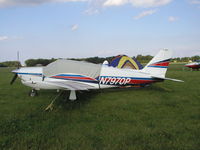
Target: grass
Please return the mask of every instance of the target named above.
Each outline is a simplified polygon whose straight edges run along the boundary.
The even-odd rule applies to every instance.
[[[178,150],[197,150],[200,146],[200,100],[199,83],[200,71],[195,71],[183,70],[181,64],[170,65],[167,77],[175,78],[184,80],[184,83],[180,83],[169,81],[162,83],[158,83],[146,88],[138,89],[112,89],[97,91],[78,93],[78,100],[73,102],[64,100],[66,95],[63,94],[56,103],[53,111],[45,113],[44,109],[56,95],[56,91],[43,90],[39,92],[39,96],[32,98],[28,96],[29,88],[22,85],[19,80],[12,86],[8,85],[13,75],[9,72],[12,69],[0,68],[0,149],[15,149],[19,150],[28,149],[49,149],[86,150]]]

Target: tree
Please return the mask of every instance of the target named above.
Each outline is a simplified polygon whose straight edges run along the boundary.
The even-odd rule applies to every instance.
[[[0,67],[19,67],[17,66],[21,67],[21,65],[19,61],[4,61],[6,62],[1,62],[0,65]]]
[[[33,66],[40,65],[45,66],[52,62],[53,62],[57,59],[51,58],[53,59],[29,59],[25,61],[26,66]]]

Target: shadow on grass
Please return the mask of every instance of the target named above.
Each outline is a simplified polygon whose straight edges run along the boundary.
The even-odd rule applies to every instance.
[[[101,93],[106,93],[115,92],[130,91],[150,91],[154,92],[152,91],[161,92],[172,92],[172,89],[170,89],[165,87],[159,86],[161,85],[157,85],[153,84],[155,85],[150,85],[143,87],[135,86],[137,87],[125,87],[115,88],[105,89],[101,89]]]
[[[121,92],[132,91],[132,90],[136,91],[140,90],[141,91],[146,91],[159,92],[163,92],[161,93],[168,92],[166,93],[172,92],[172,90],[165,87],[163,87],[159,85],[149,85],[151,86],[144,87],[140,87],[118,88],[117,88],[99,89],[87,91],[78,91],[76,92],[77,96],[77,100],[72,101],[70,100],[69,99],[70,91],[60,91],[58,94],[54,93],[50,102],[57,96],[56,100],[54,104],[54,108],[59,108],[69,110],[73,110],[82,108],[83,106],[88,104],[91,100],[95,100],[95,97],[103,93],[104,94],[111,93],[115,93],[117,94]],[[48,94],[48,92],[43,92],[43,94]]]
[[[69,110],[78,109],[82,108],[85,104],[86,105],[100,93],[98,90],[93,90],[89,91],[78,91],[76,92],[77,96],[77,100],[72,101],[70,100],[69,99],[70,91],[61,91],[60,95],[57,99],[55,103],[56,107],[57,107]]]
[[[147,86],[147,90],[157,91],[158,93],[158,91],[161,92],[173,92],[173,90],[164,86],[156,85],[152,85],[148,87]]]

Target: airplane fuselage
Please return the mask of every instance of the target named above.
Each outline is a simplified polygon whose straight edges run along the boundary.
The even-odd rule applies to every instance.
[[[200,62],[195,62],[187,64],[184,66],[190,68],[195,69],[199,69],[200,67]]]
[[[62,73],[54,75],[50,77],[45,77],[43,74],[43,67],[25,67],[12,71],[17,74],[23,84],[37,90],[44,89],[63,89],[67,90],[68,89],[57,86],[52,82],[61,82],[66,83],[71,81],[86,84],[92,87],[91,89],[108,88],[123,86],[144,85],[150,84],[155,82],[164,81],[159,79],[153,78],[149,75],[144,73],[139,70],[127,69],[118,69],[111,67],[104,68],[104,74],[99,76],[95,78],[88,77],[80,74],[68,73]]]
[[[161,50],[144,68],[140,70],[128,69],[123,69],[115,67],[109,65],[107,61],[104,61],[102,65],[85,62],[76,61],[64,59],[59,59],[55,61],[44,67],[26,67],[14,70],[13,73],[15,73],[10,83],[12,85],[18,76],[24,85],[28,86],[32,88],[30,96],[36,95],[36,90],[45,89],[70,90],[70,94],[69,99],[72,100],[76,100],[76,91],[82,90],[97,89],[103,88],[122,87],[131,87],[137,85],[143,86],[151,84],[156,82],[160,82],[166,80],[170,80],[178,82],[182,82],[184,81],[165,77],[168,66],[170,61],[171,55],[171,51],[167,50]]]

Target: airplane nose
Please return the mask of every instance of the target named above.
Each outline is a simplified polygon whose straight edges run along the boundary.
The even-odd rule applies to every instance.
[[[20,69],[16,69],[11,72],[14,73],[14,75],[10,83],[11,86],[15,81],[17,79],[18,75]]]
[[[20,69],[14,69],[16,70],[12,70],[12,73],[18,73]]]

